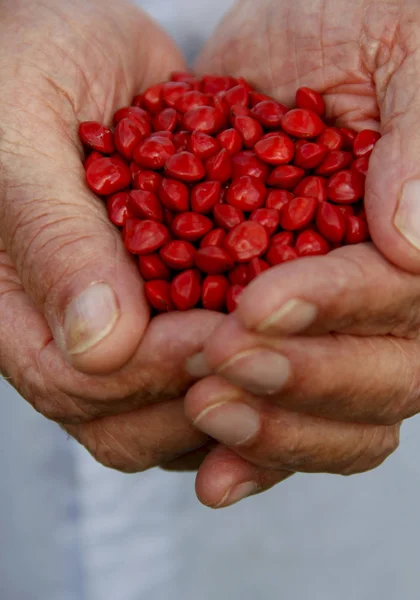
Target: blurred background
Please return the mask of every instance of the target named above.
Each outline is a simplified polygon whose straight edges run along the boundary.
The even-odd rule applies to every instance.
[[[418,600],[420,593],[420,520],[417,515],[420,505],[420,418],[413,419],[403,426],[400,450],[375,472],[349,478],[321,475],[298,475],[263,496],[255,497],[224,511],[212,511],[200,505],[194,495],[194,474],[169,474],[156,469],[139,475],[125,475],[102,468],[57,426],[41,417],[4,382],[0,380],[0,600],[210,600],[247,600],[279,598],[290,600]],[[139,2],[180,42],[190,61],[232,1],[145,0]]]

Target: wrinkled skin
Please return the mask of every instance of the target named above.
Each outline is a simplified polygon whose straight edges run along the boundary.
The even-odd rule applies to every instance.
[[[246,494],[262,491],[296,471],[353,474],[376,467],[397,448],[401,420],[420,412],[419,358],[420,248],[415,231],[417,208],[409,215],[401,197],[406,183],[419,177],[420,136],[418,126],[420,90],[420,5],[413,1],[280,0],[242,0],[235,5],[203,52],[197,70],[243,76],[259,88],[283,102],[292,104],[296,88],[305,84],[325,94],[328,116],[346,127],[379,129],[383,136],[372,154],[366,194],[367,214],[376,248],[370,244],[342,248],[325,257],[308,258],[279,266],[263,274],[244,291],[238,309],[213,332],[200,353],[189,361],[190,373],[203,378],[187,393],[186,412],[198,428],[229,448],[217,447],[205,460],[197,476],[197,494],[205,504],[224,507]],[[288,312],[281,323],[273,321],[275,312],[296,299],[306,301],[299,313]]]

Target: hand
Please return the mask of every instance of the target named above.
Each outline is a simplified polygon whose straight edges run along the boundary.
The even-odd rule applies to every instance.
[[[238,310],[221,325],[204,345],[203,352],[189,362],[190,372],[197,377],[212,376],[196,384],[186,396],[186,412],[196,426],[226,446],[211,452],[198,472],[197,491],[201,501],[213,506],[226,506],[250,493],[264,490],[296,471],[350,474],[370,469],[381,463],[397,446],[401,420],[420,411],[418,372],[419,345],[417,316],[420,293],[420,278],[401,269],[419,272],[420,255],[416,249],[416,215],[409,213],[409,202],[401,190],[413,192],[418,175],[417,158],[420,141],[415,131],[420,64],[416,61],[420,44],[420,11],[410,2],[373,2],[314,2],[265,1],[258,3],[245,0],[238,2],[202,55],[198,70],[240,75],[285,103],[292,103],[295,89],[303,84],[325,93],[329,117],[357,129],[379,127],[384,135],[371,157],[366,199],[369,221],[375,244],[389,260],[385,260],[372,245],[342,248],[325,257],[307,259],[275,267],[250,285],[242,295]]]
[[[149,313],[135,262],[125,251],[118,231],[108,222],[103,203],[92,195],[85,184],[81,148],[77,137],[78,122],[89,119],[109,122],[114,110],[130,102],[133,94],[167,77],[171,71],[185,68],[182,57],[167,36],[142,13],[123,0],[76,0],[61,2],[54,0],[20,0],[11,3],[3,1],[0,25],[1,130],[0,141],[0,368],[4,375],[37,410],[66,427],[103,464],[126,471],[137,471],[172,460],[205,444],[208,438],[195,430],[184,417],[181,397],[190,380],[181,367],[187,356],[196,350],[220,317],[200,312],[162,316],[149,325]]]

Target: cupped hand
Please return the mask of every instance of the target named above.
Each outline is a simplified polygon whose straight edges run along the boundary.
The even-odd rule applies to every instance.
[[[195,430],[184,417],[181,397],[190,380],[183,369],[184,359],[199,346],[218,321],[219,316],[199,312],[160,317],[152,323],[135,262],[125,251],[119,233],[108,221],[104,206],[86,187],[82,163],[83,153],[78,140],[78,123],[86,119],[109,122],[115,109],[128,104],[135,93],[168,77],[171,71],[185,68],[183,59],[171,40],[152,21],[125,0],[20,1],[2,4],[0,27],[0,253],[0,370],[29,402],[44,415],[61,423],[104,464],[126,471],[137,471],[168,461],[202,446],[208,438]]]
[[[198,64],[198,70],[242,76],[286,104],[292,104],[296,89],[304,84],[325,94],[328,116],[344,127],[379,129],[383,135],[371,157],[365,201],[374,244],[340,249],[325,257],[307,258],[279,266],[260,276],[242,294],[238,310],[213,332],[201,352],[189,361],[190,374],[203,379],[186,394],[186,413],[196,426],[223,444],[207,456],[197,478],[197,493],[204,503],[223,507],[248,495],[268,488],[297,471],[351,474],[378,466],[398,445],[400,421],[420,411],[418,365],[420,346],[418,339],[420,290],[420,216],[417,194],[420,139],[416,132],[420,76],[420,10],[413,2],[353,2],[320,0],[291,2],[243,0],[237,3],[205,50]]]

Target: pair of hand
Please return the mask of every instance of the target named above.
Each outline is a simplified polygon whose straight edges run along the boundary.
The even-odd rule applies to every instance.
[[[384,1],[308,0],[240,0],[222,24],[198,61],[198,70],[244,76],[262,90],[288,103],[299,85],[312,86],[326,95],[329,116],[355,128],[380,128],[384,135],[372,156],[365,200],[374,244],[343,248],[327,256],[282,265],[264,274],[244,291],[238,312],[228,317],[201,311],[166,315],[150,320],[138,272],[116,232],[108,222],[102,204],[85,187],[76,125],[87,118],[108,122],[115,108],[127,104],[135,93],[185,67],[181,53],[156,25],[124,0],[97,0],[64,2],[20,0],[12,5],[4,3],[0,25],[1,124],[0,129],[0,366],[3,373],[37,410],[60,423],[103,464],[131,473],[158,465],[171,469],[198,468],[197,494],[209,506],[225,506],[251,493],[267,489],[296,471],[352,473],[375,467],[397,447],[400,422],[420,410],[419,379],[417,364],[420,292],[420,173],[416,163],[420,148],[417,120],[420,73],[420,9],[411,1]]]

